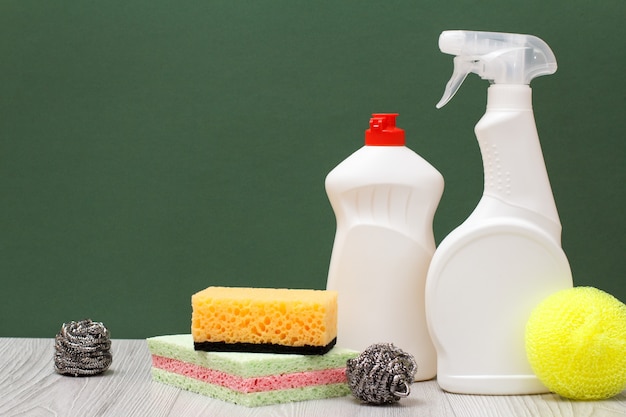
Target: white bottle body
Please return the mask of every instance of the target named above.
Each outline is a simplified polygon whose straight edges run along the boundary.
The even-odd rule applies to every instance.
[[[418,363],[416,381],[434,378],[436,370],[436,354],[428,332],[425,315],[424,292],[426,275],[435,247],[432,225],[433,217],[443,191],[443,178],[439,172],[423,159],[405,146],[364,146],[351,155],[328,174],[325,184],[329,199],[336,216],[337,227],[329,270],[327,288],[338,291],[338,345],[362,351],[373,343],[390,342],[413,355]]]
[[[476,126],[476,135],[480,144],[485,172],[485,190],[480,202],[468,219],[441,242],[431,262],[426,285],[426,304],[429,329],[438,353],[437,377],[440,386],[447,391],[466,394],[509,395],[549,392],[533,373],[526,356],[524,339],[526,323],[533,309],[546,297],[559,290],[573,286],[569,264],[560,244],[561,227],[541,151],[532,111],[530,86],[524,85],[492,85],[489,89],[487,112]]]

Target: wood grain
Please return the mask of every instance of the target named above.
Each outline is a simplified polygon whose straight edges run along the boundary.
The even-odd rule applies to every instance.
[[[256,408],[248,408],[194,394],[152,381],[150,375],[150,357],[145,340],[114,340],[112,346],[113,364],[105,374],[91,377],[71,377],[58,375],[53,368],[53,339],[22,339],[0,338],[0,417],[26,416],[31,417],[47,417],[56,416],[71,417],[132,416],[171,417],[204,415],[245,417],[264,416],[284,417],[301,416],[356,416],[399,417],[403,416],[472,417],[528,417],[532,416],[561,417],[626,417],[626,391],[610,400],[586,402],[570,401],[553,394],[521,396],[474,396],[443,393],[434,380],[413,384],[411,396],[394,405],[384,407],[363,405],[351,397],[324,400],[300,402]]]

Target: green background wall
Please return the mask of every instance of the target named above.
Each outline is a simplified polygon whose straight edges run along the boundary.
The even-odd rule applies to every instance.
[[[576,285],[594,285],[626,300],[625,232],[626,70],[626,4],[623,0],[583,1],[303,1],[290,0],[106,1],[60,1],[5,0],[0,3],[0,277],[1,281],[0,336],[53,337],[63,322],[89,317],[105,323],[117,339],[189,331],[191,294],[210,285],[324,288],[335,223],[323,186],[326,173],[361,145],[371,112],[400,112],[398,124],[407,131],[408,144],[442,172],[447,184],[434,224],[437,242],[469,215],[482,192],[482,164],[472,128],[484,112],[488,82],[471,75],[453,101],[441,110],[434,109],[452,72],[452,57],[439,53],[438,34],[447,28],[532,33],[546,40],[558,57],[558,73],[533,81],[535,116],[563,227],[563,245],[571,263]]]

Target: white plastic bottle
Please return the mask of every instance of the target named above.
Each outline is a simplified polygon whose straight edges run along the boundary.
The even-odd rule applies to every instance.
[[[536,377],[527,361],[524,341],[525,325],[532,310],[539,302],[552,293],[572,286],[572,277],[568,261],[561,247],[561,226],[544,162],[533,115],[530,82],[534,77],[555,73],[556,61],[548,45],[535,36],[484,32],[446,31],[440,35],[439,45],[442,52],[454,55],[455,71],[437,108],[443,106],[456,92],[468,73],[473,72],[492,82],[488,90],[487,111],[475,127],[484,165],[484,193],[478,205],[465,222],[447,236],[438,247],[429,269],[426,287],[426,301],[429,329],[438,353],[437,380],[443,389],[451,392],[471,394],[529,394],[549,391]]]
[[[327,194],[336,216],[337,228],[329,269],[327,288],[338,291],[338,345],[362,351],[373,343],[390,342],[413,355],[418,363],[416,381],[434,378],[436,370],[436,354],[427,329],[424,302],[424,291],[427,269],[435,249],[432,221],[443,192],[443,178],[437,170],[405,145],[405,132],[394,125],[397,114],[374,114],[365,135],[365,145],[347,158],[329,173],[325,182]]]

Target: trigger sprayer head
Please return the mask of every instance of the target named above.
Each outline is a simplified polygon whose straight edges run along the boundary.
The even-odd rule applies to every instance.
[[[454,55],[454,72],[446,87],[444,94],[436,107],[441,108],[453,97],[469,73],[474,73],[485,79],[497,84],[529,84],[532,79],[542,75],[553,74],[557,68],[556,59],[550,48],[543,40],[531,35],[472,31],[454,30],[442,32],[439,39],[439,48],[443,53]]]

